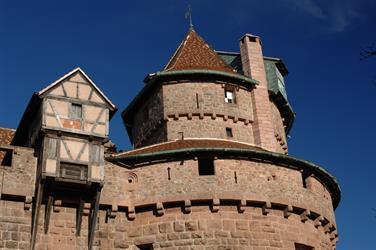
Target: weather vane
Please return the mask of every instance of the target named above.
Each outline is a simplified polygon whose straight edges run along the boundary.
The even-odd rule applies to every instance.
[[[189,17],[190,27],[191,28],[193,28],[192,17],[192,9],[190,5],[189,4],[187,10],[185,14],[185,18],[188,19]]]

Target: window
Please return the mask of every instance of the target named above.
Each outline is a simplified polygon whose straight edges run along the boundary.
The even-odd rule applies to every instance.
[[[215,174],[214,161],[213,159],[207,158],[202,158],[204,159],[199,159],[198,161],[199,175],[213,175]]]
[[[53,138],[46,138],[47,152],[47,157],[50,158],[56,158],[57,154],[57,139]]]
[[[295,243],[295,250],[314,250],[314,248],[310,246],[298,243]]]
[[[60,165],[60,176],[63,178],[74,180],[86,180],[88,176],[88,166],[86,165],[77,164],[64,162],[61,162]]]
[[[70,111],[69,118],[74,119],[81,119],[82,117],[82,105],[80,104],[72,103]]]
[[[225,89],[225,103],[235,103],[235,92],[233,90]]]
[[[141,245],[137,245],[137,248],[141,250],[153,250],[153,245],[151,244],[143,244]]]
[[[233,137],[233,135],[232,128],[228,128],[228,126],[226,129],[226,133],[227,137]]]

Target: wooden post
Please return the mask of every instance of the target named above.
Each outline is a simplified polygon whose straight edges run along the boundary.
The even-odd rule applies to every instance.
[[[46,206],[45,213],[45,218],[44,229],[44,233],[46,234],[48,233],[49,225],[51,210],[52,210],[53,198],[52,193],[50,192]]]
[[[97,214],[99,209],[99,203],[101,191],[101,187],[99,187],[99,188],[96,192],[94,208],[93,208],[91,216],[89,219],[89,231],[88,246],[88,250],[91,250],[93,245],[95,229],[96,227],[97,218]]]
[[[84,200],[82,196],[80,199],[79,206],[77,214],[76,227],[76,236],[79,236],[80,235],[82,220],[83,213],[85,200],[84,202]]]
[[[33,250],[34,250],[35,246],[36,240],[37,231],[38,223],[40,208],[42,202],[43,194],[44,184],[41,180],[41,182],[39,182],[37,189],[36,198],[35,209],[33,209],[32,225],[31,232],[31,238],[30,249]]]

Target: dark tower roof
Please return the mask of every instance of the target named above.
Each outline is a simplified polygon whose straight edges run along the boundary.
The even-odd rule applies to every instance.
[[[234,69],[228,65],[226,63],[205,41],[202,37],[201,37],[191,28],[190,28],[185,38],[181,43],[168,63],[165,67],[163,71],[189,70],[196,69],[204,69],[222,71],[232,73],[234,73]]]

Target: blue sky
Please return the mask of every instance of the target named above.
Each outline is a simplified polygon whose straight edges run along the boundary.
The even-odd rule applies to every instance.
[[[16,128],[31,95],[79,65],[120,109],[111,122],[111,137],[121,150],[129,147],[129,142],[119,114],[143,86],[142,81],[145,75],[162,69],[188,30],[188,23],[183,16],[189,2],[193,10],[193,21],[196,31],[217,50],[238,51],[238,39],[245,33],[252,33],[261,36],[265,55],[283,58],[290,72],[286,82],[289,99],[297,115],[289,140],[290,154],[320,164],[337,177],[342,189],[342,200],[336,212],[340,238],[338,249],[375,249],[376,213],[371,209],[376,207],[375,182],[376,170],[374,161],[376,136],[376,58],[360,61],[359,50],[376,42],[376,2],[372,0],[327,0],[203,1],[175,1],[171,0],[151,1],[10,1],[0,0],[0,126]]]

